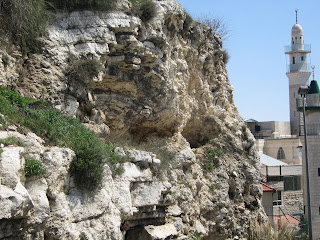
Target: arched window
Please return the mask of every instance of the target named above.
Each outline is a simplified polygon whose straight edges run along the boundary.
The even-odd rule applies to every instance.
[[[277,154],[277,159],[285,159],[285,155],[284,151],[282,147],[280,147]]]
[[[302,55],[301,57],[301,61],[304,61],[304,57]]]
[[[295,63],[295,57],[293,57],[292,62],[294,65]]]

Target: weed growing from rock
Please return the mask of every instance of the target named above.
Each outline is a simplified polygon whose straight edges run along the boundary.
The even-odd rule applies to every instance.
[[[151,0],[130,0],[130,1],[132,4],[132,8],[131,10],[133,14],[139,16],[141,19],[142,20],[147,22],[148,21],[155,17],[157,13],[157,11],[155,3]]]
[[[208,148],[206,154],[206,158],[203,164],[203,168],[207,171],[211,171],[215,168],[217,168],[221,165],[220,164],[219,158],[223,156],[225,154],[225,150],[220,148]]]
[[[214,183],[216,184],[211,184],[209,187],[209,192],[213,193],[215,190],[220,190],[222,188],[220,184]]]
[[[24,168],[25,176],[29,177],[34,176],[41,176],[45,174],[46,173],[46,169],[44,165],[43,165],[41,161],[33,158],[26,158],[25,161],[25,166]]]
[[[12,136],[4,139],[0,139],[0,144],[3,144],[5,146],[13,145],[18,146],[23,146],[23,143],[16,138]]]
[[[80,81],[85,81],[92,78],[97,76],[102,69],[102,65],[101,64],[98,60],[94,59],[86,59],[84,60],[75,60],[72,62],[68,72],[69,77],[71,80]]]
[[[123,174],[125,170],[124,169],[122,165],[121,167],[121,163],[123,163],[126,161],[126,157],[123,157],[118,154],[114,152],[115,148],[114,146],[110,145],[106,145],[106,151],[107,155],[110,165],[111,170],[114,175],[119,175]]]

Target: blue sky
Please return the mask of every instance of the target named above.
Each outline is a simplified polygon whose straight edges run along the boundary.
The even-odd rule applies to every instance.
[[[295,22],[295,9],[298,9],[298,23],[303,27],[305,44],[311,44],[311,65],[315,65],[315,78],[319,80],[320,72],[320,33],[319,28],[320,18],[319,14],[320,6],[320,0],[307,0],[303,1],[291,0],[271,0],[267,1],[247,0],[217,0],[178,0],[187,12],[195,19],[203,15],[223,18],[227,24],[230,31],[229,37],[224,43],[224,47],[230,54],[230,60],[227,66],[230,81],[234,88],[234,101],[240,113],[243,118],[251,118],[261,121],[271,121],[275,120],[284,121],[289,121],[289,94],[288,79],[286,75],[286,57],[284,53],[284,46],[290,44],[291,33],[291,29]]]

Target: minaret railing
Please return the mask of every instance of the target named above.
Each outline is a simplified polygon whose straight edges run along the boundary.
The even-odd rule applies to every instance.
[[[297,51],[309,51],[307,52],[311,51],[311,44],[293,44],[285,46],[285,52],[287,53]]]

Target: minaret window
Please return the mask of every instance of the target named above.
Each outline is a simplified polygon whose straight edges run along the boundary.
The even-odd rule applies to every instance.
[[[277,154],[277,159],[285,159],[285,153],[282,147],[280,147]]]
[[[292,59],[293,64],[295,64],[295,57],[293,57],[293,61]]]
[[[301,57],[301,61],[304,61],[304,57],[302,55]]]

